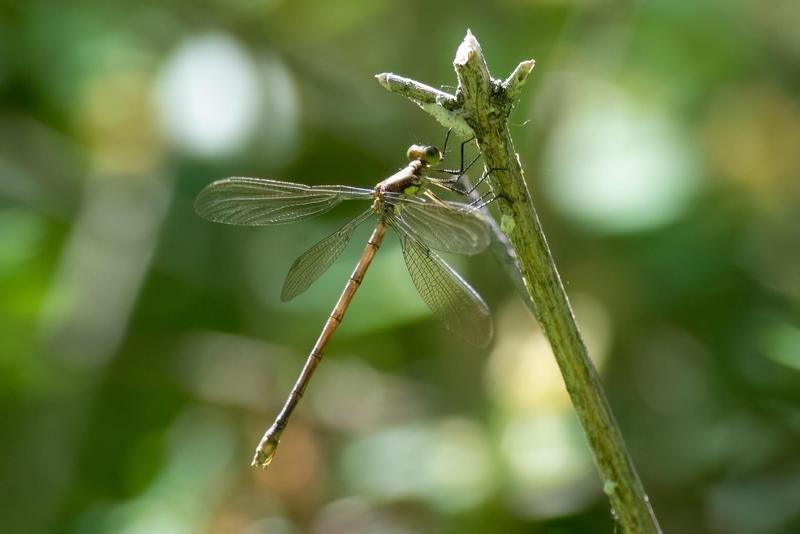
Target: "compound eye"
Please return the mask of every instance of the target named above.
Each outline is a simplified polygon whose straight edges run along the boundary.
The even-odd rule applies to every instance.
[[[430,165],[439,162],[441,158],[440,152],[437,148],[432,146],[428,146],[425,150],[424,155],[425,162]]]

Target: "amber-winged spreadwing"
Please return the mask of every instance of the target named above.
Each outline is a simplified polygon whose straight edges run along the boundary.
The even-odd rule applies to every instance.
[[[258,178],[233,177],[213,182],[199,194],[195,206],[201,216],[215,222],[247,226],[270,225],[294,222],[324,213],[345,200],[372,200],[371,206],[332,234],[318,242],[293,262],[284,284],[280,299],[287,301],[303,292],[330,267],[344,249],[356,228],[370,217],[377,217],[377,223],[357,263],[310,353],[304,366],[282,409],[259,443],[252,464],[264,468],[270,464],[288,419],[302,396],[326,346],[343,317],[389,227],[399,235],[404,258],[413,282],[426,304],[447,327],[473,345],[484,346],[491,340],[493,329],[488,307],[476,291],[433,251],[469,255],[481,252],[490,244],[491,232],[479,211],[469,204],[442,200],[431,191],[432,184],[452,188],[453,179],[427,176],[424,172],[442,160],[442,153],[433,146],[412,145],[408,150],[409,165],[369,189],[338,185],[312,186]]]

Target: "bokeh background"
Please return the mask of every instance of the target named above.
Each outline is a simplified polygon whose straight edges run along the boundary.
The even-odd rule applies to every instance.
[[[493,308],[497,338],[488,350],[465,346],[432,318],[413,289],[394,237],[387,240],[283,440],[274,465],[266,473],[248,467],[253,448],[287,392],[360,250],[359,242],[308,292],[287,305],[278,301],[283,276],[295,257],[361,208],[345,205],[311,222],[261,229],[223,227],[204,222],[193,213],[192,201],[204,184],[235,174],[368,187],[403,165],[405,148],[413,142],[441,144],[445,132],[418,108],[378,86],[372,75],[390,70],[448,90],[454,83],[451,60],[468,27],[480,39],[495,77],[505,77],[520,59],[535,58],[538,64],[511,119],[511,129],[549,240],[614,410],[660,521],[668,533],[787,533],[800,531],[800,8],[796,1],[482,2],[267,0],[137,2],[5,0],[0,9],[0,532],[142,533],[615,532],[613,519],[547,344],[492,254],[453,261]]]

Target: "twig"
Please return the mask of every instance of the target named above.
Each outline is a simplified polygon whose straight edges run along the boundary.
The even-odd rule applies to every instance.
[[[515,250],[525,288],[544,332],[549,340],[573,404],[586,435],[614,515],[624,533],[661,533],[659,526],[627,450],[581,336],[567,296],[556,268],[523,176],[522,168],[507,127],[507,120],[517,97],[534,66],[534,61],[524,61],[503,81],[492,79],[479,43],[469,31],[456,52],[454,64],[459,85],[454,96],[417,82],[391,74],[377,75],[379,82],[388,89],[411,99],[445,126],[466,136],[475,135],[487,169],[504,169],[491,173],[488,181],[498,201],[501,218],[500,226]]]

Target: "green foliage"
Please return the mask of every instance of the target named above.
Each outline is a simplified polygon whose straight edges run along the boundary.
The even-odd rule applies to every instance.
[[[344,205],[312,222],[262,230],[213,226],[193,214],[192,201],[203,185],[227,175],[254,175],[295,181],[370,186],[403,165],[408,144],[440,144],[445,134],[429,118],[377,86],[372,75],[387,71],[450,85],[454,47],[469,26],[486,48],[493,72],[506,74],[524,57],[538,62],[511,120],[511,130],[561,274],[621,427],[665,532],[794,532],[798,530],[798,325],[800,321],[800,185],[800,109],[796,73],[800,59],[796,2],[760,3],[480,3],[275,1],[123,3],[29,0],[0,6],[0,453],[0,532],[236,531],[297,532],[615,532],[603,492],[548,349],[501,269],[488,254],[458,262],[459,269],[494,310],[497,341],[488,351],[466,346],[442,329],[417,297],[392,237],[381,250],[284,438],[273,465],[266,473],[249,468],[252,448],[282,401],[361,247],[355,243],[316,285],[288,305],[279,301],[284,274],[295,257],[358,210]]]

